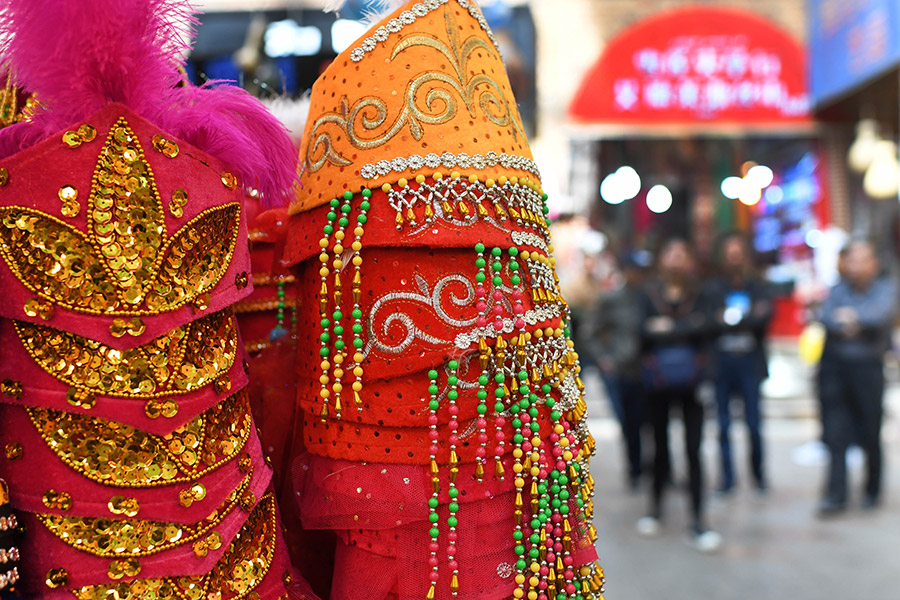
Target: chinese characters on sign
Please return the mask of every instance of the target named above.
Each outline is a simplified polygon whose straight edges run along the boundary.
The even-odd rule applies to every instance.
[[[570,114],[577,120],[589,122],[630,122],[763,121],[804,120],[808,118],[809,104],[805,73],[805,55],[799,44],[773,25],[751,14],[730,9],[688,8],[669,12],[647,20],[624,32],[610,43],[601,58],[588,73],[570,109]]]
[[[637,76],[619,78],[614,82],[615,104],[621,111],[676,109],[695,112],[698,118],[707,119],[714,118],[718,112],[735,107],[750,109],[758,107],[779,111],[787,116],[804,115],[808,110],[808,98],[804,92],[792,95],[781,77],[782,65],[781,58],[777,53],[749,47],[744,36],[696,36],[675,39],[670,47],[661,50],[650,47],[641,49],[632,56]]]

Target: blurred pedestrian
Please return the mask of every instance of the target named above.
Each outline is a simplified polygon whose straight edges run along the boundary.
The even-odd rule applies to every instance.
[[[612,278],[614,284],[602,292],[591,315],[588,336],[592,354],[600,371],[612,408],[621,428],[627,459],[627,480],[629,488],[633,491],[638,489],[643,466],[641,436],[641,431],[644,421],[643,392],[640,362],[640,320],[639,305],[642,286],[646,270],[650,264],[648,253],[636,251],[623,254],[615,263]]]
[[[685,451],[688,463],[690,499],[690,542],[696,549],[706,552],[714,551],[721,545],[721,536],[707,527],[703,512],[703,478],[700,453],[703,424],[703,407],[698,395],[698,388],[703,376],[709,321],[704,299],[694,277],[694,259],[690,248],[685,240],[673,239],[662,246],[658,261],[658,277],[646,285],[640,303],[642,320],[641,339],[644,384],[648,397],[648,412],[654,431],[654,462],[650,512],[637,523],[638,532],[644,535],[654,535],[659,531],[663,514],[663,495],[670,473],[668,445],[670,413],[673,408],[679,408],[683,418]]]
[[[848,491],[846,464],[846,452],[849,445],[858,439],[866,457],[866,478],[864,487],[863,508],[875,508],[880,501],[882,465],[881,438],[884,386],[883,357],[889,346],[891,331],[897,308],[897,286],[893,278],[880,274],[880,265],[873,245],[865,241],[855,241],[848,246],[844,262],[844,277],[831,291],[823,307],[821,318],[827,333],[826,351],[823,356],[819,382],[825,420],[824,435],[830,456],[826,491],[819,508],[820,516],[830,516],[846,509]]]
[[[565,268],[565,277],[560,277],[560,287],[569,307],[569,326],[577,351],[585,365],[596,365],[596,360],[592,353],[593,347],[590,341],[589,331],[590,325],[585,326],[585,322],[590,320],[602,286],[601,254],[607,243],[606,236],[598,231],[588,228],[585,221],[583,229],[577,229],[576,242],[568,254],[568,263]],[[572,220],[570,227],[580,227],[579,223],[581,219]],[[570,233],[564,230],[563,235]]]
[[[720,493],[729,495],[733,490],[736,482],[730,434],[732,398],[735,393],[739,394],[743,403],[743,412],[749,433],[751,466],[755,487],[759,493],[765,493],[767,486],[763,465],[762,417],[760,407],[760,384],[768,376],[765,343],[766,328],[772,316],[772,303],[764,282],[754,274],[749,246],[741,234],[730,234],[721,241],[718,255],[720,275],[708,283],[707,291],[714,335],[712,347],[712,364],[715,381],[715,393],[718,415],[721,468]]]

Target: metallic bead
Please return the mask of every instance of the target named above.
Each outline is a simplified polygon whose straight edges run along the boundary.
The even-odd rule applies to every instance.
[[[160,417],[171,418],[175,417],[178,413],[178,404],[173,400],[167,399],[162,401],[150,400],[145,404],[145,414],[150,418],[155,419]]]
[[[209,548],[205,540],[200,540],[193,543],[192,548],[195,555],[200,558],[207,556]]]
[[[217,378],[214,384],[215,390],[217,394],[221,394],[225,393],[231,389],[231,382],[228,376],[224,374]]]
[[[67,570],[63,568],[55,568],[48,571],[45,579],[45,583],[49,589],[54,589],[68,585],[69,578]]]
[[[77,133],[82,142],[91,142],[96,138],[97,132],[95,127],[89,124],[83,124],[78,128]]]
[[[229,189],[234,190],[237,186],[237,180],[236,176],[229,172],[223,172],[221,176],[221,180],[224,186]]]
[[[0,393],[17,399],[21,398],[24,390],[21,382],[9,379],[3,379],[0,383]]]
[[[65,145],[71,148],[76,148],[81,145],[83,141],[81,137],[77,131],[70,130],[63,133],[62,140]]]
[[[110,512],[116,515],[123,515],[129,517],[134,517],[139,513],[140,507],[139,501],[135,498],[131,497],[126,497],[119,495],[111,497],[107,505]]]
[[[96,403],[96,398],[94,394],[89,391],[74,387],[70,387],[66,394],[67,402],[73,406],[85,409],[90,409],[94,407]]]
[[[135,558],[129,558],[112,561],[108,568],[108,575],[110,579],[117,580],[121,579],[124,577],[136,577],[141,571],[141,566],[139,560]]]
[[[55,510],[67,511],[71,509],[72,505],[72,497],[68,492],[51,489],[43,494],[42,498],[42,502],[47,508]]]
[[[48,320],[52,317],[54,310],[53,305],[38,298],[32,298],[25,302],[23,309],[26,315],[30,317],[39,317],[44,320]]]
[[[5,455],[8,460],[17,460],[23,456],[23,449],[20,443],[16,442],[10,442],[4,445]]]
[[[176,142],[167,139],[158,134],[153,136],[152,142],[153,147],[159,152],[170,158],[175,158],[179,152],[179,148]]]
[[[74,202],[78,197],[78,190],[74,186],[70,185],[65,185],[60,188],[58,194],[60,200],[65,203]]]

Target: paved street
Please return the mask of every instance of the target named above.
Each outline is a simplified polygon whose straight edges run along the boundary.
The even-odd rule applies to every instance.
[[[888,415],[884,435],[886,446],[886,499],[878,513],[863,513],[855,507],[844,516],[824,523],[813,516],[824,472],[814,442],[820,430],[814,418],[815,404],[810,396],[770,398],[765,401],[768,465],[772,488],[768,497],[759,500],[746,485],[728,500],[709,498],[709,523],[724,536],[725,543],[718,555],[701,555],[684,544],[687,522],[686,490],[672,488],[667,497],[665,532],[658,538],[647,540],[636,535],[634,524],[647,507],[648,492],[632,495],[625,490],[617,425],[607,416],[593,419],[592,426],[598,447],[591,467],[597,483],[595,521],[599,536],[598,547],[607,575],[608,600],[814,600],[837,599],[895,600],[900,597],[900,390],[895,386],[888,391]],[[704,454],[708,488],[715,483],[717,450],[715,422],[707,420]],[[677,481],[687,477],[680,449],[681,432],[672,432]],[[592,415],[608,413],[600,396],[588,381]],[[858,502],[861,471],[858,456],[850,458]],[[734,431],[737,449],[746,447],[741,426]],[[740,455],[738,465],[747,480],[746,460]]]

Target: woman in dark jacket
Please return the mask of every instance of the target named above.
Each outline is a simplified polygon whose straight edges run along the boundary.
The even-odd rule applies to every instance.
[[[760,403],[760,385],[767,375],[767,361],[765,345],[766,331],[772,316],[772,305],[766,284],[753,274],[750,251],[744,238],[738,234],[730,234],[721,241],[719,255],[720,277],[711,281],[706,290],[713,330],[712,357],[718,411],[721,470],[720,494],[730,494],[735,486],[735,477],[730,436],[732,394],[739,393],[744,405],[743,415],[749,431],[751,467],[755,486],[759,493],[765,493],[767,486],[763,465],[763,447]]]
[[[706,348],[710,325],[704,298],[693,277],[694,261],[691,250],[685,240],[673,239],[662,245],[658,261],[658,277],[646,286],[640,300],[642,322],[641,345],[644,380],[648,397],[649,418],[653,426],[655,444],[653,478],[650,514],[637,522],[638,531],[644,535],[654,535],[659,531],[663,510],[663,492],[669,478],[668,432],[671,408],[680,408],[684,424],[685,452],[688,460],[691,513],[690,541],[696,549],[709,553],[721,545],[721,537],[706,526],[703,516],[703,481],[700,452],[703,422],[703,408],[697,394],[706,361]]]

